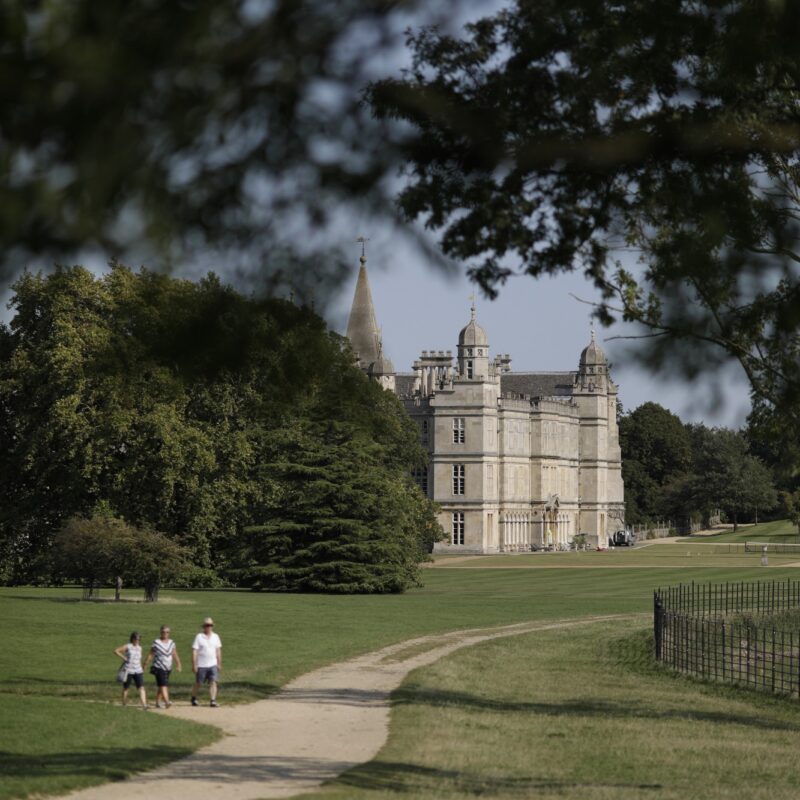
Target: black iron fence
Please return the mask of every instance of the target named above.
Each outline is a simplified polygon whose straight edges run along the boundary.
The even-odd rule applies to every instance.
[[[800,542],[772,542],[768,543],[748,541],[744,543],[744,552],[756,553],[760,552],[766,554],[778,553],[785,554],[797,554],[800,558]]]
[[[707,678],[774,692],[800,695],[800,580],[714,584],[682,584],[654,592],[654,634],[656,658],[673,669]]]

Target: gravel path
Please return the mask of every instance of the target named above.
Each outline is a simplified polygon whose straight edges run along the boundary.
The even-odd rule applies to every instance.
[[[74,800],[131,800],[136,797],[151,800],[202,800],[284,798],[312,790],[348,769],[372,759],[385,743],[388,733],[391,694],[410,671],[429,664],[461,648],[492,639],[534,632],[630,618],[635,615],[614,615],[567,621],[523,623],[498,628],[462,631],[413,639],[343,662],[324,667],[297,678],[273,696],[250,704],[217,708],[175,706],[168,712],[159,712],[218,726],[227,734],[222,739],[184,759],[124,781],[107,784],[67,795]]]

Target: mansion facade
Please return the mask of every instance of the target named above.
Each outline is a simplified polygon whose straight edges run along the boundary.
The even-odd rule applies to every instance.
[[[610,536],[624,526],[624,493],[617,423],[617,387],[610,377],[607,359],[593,336],[579,358],[577,370],[561,372],[514,372],[508,354],[491,356],[488,335],[476,320],[474,305],[469,323],[459,332],[455,358],[451,351],[423,351],[410,373],[397,373],[384,353],[367,277],[366,260],[363,254],[347,332],[360,367],[387,389],[396,393],[419,428],[421,441],[430,454],[428,469],[416,476],[423,491],[441,507],[440,521],[449,538],[435,546],[436,552],[481,553],[513,552],[544,548],[565,549],[577,534],[586,534],[587,545],[605,547]]]

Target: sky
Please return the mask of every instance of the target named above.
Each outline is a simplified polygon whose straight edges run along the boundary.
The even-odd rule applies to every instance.
[[[594,288],[580,273],[539,279],[521,276],[510,279],[494,301],[484,298],[464,274],[448,275],[425,263],[423,255],[390,238],[382,237],[368,244],[368,273],[378,324],[382,329],[384,349],[398,372],[409,372],[422,350],[456,350],[458,332],[470,320],[470,294],[476,293],[477,320],[488,334],[491,354],[508,353],[512,358],[512,371],[563,371],[576,369],[581,351],[589,343],[592,329],[591,308],[574,297],[590,301],[597,297]],[[684,421],[738,427],[744,424],[749,407],[748,384],[737,366],[705,374],[702,380],[689,384],[685,379],[656,378],[625,355],[630,342],[614,341],[611,336],[632,332],[620,324],[607,330],[594,323],[598,340],[610,360],[612,377],[620,388],[619,398],[627,411],[651,400],[677,413]],[[359,247],[354,241],[352,275],[325,312],[329,325],[344,334],[357,278]],[[711,400],[715,386],[721,388],[725,403],[720,408]]]
[[[594,288],[579,272],[537,279],[521,276],[510,279],[494,301],[484,298],[463,272],[446,273],[426,260],[425,254],[400,235],[387,230],[378,233],[367,245],[367,268],[378,324],[382,329],[384,349],[398,372],[409,372],[422,350],[456,350],[458,333],[470,318],[471,295],[475,293],[477,320],[488,334],[491,354],[509,353],[514,371],[566,371],[576,369],[581,351],[589,343],[592,329],[591,307],[579,300],[591,301],[597,297]],[[620,386],[619,397],[626,411],[652,400],[676,413],[682,420],[736,428],[744,425],[749,406],[748,384],[738,367],[706,372],[702,379],[691,384],[682,378],[666,379],[652,375],[625,354],[631,342],[614,340],[613,336],[632,332],[622,325],[604,329],[594,322],[597,338],[610,360],[612,378]],[[349,278],[320,310],[334,330],[344,334],[358,274],[360,247],[354,240],[362,233],[354,222],[352,270]],[[106,270],[103,260],[96,255],[81,262],[98,274]],[[0,320],[9,321],[6,290],[0,308]],[[182,271],[187,277],[198,278],[197,270],[187,268]],[[721,407],[711,399],[721,394],[725,401]],[[223,279],[236,283],[236,277],[223,275]]]

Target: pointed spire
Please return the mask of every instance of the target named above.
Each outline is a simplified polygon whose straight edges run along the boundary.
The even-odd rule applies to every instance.
[[[356,241],[362,245],[362,254],[360,258],[360,268],[346,334],[352,346],[358,357],[360,366],[365,369],[379,358],[380,354],[379,342],[380,336],[366,270],[365,237],[360,237]]]
[[[470,306],[471,314],[471,319],[473,322],[476,318],[476,302],[475,304],[476,297],[474,292],[468,297],[471,301],[471,308]]]

